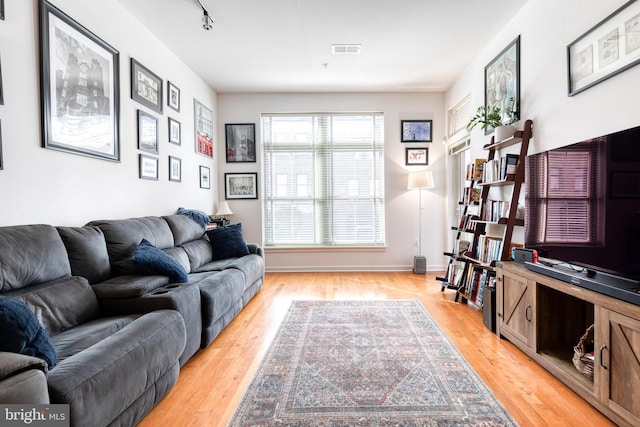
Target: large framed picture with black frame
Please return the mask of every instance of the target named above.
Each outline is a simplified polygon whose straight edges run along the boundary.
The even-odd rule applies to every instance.
[[[519,119],[520,103],[520,36],[518,36],[485,67],[485,105],[488,107],[498,107],[501,111],[503,124],[510,124]],[[507,113],[510,106],[516,113],[509,123]],[[489,134],[495,130],[491,127],[487,127],[484,134]]]
[[[43,147],[96,158],[114,161],[120,161],[119,124],[119,52],[51,4],[44,0],[40,0],[39,21],[40,33],[41,98]]]

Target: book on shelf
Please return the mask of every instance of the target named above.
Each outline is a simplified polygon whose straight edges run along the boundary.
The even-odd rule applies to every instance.
[[[483,173],[484,163],[488,160],[479,158],[474,160],[474,162],[467,165],[466,172],[466,180],[481,180]]]
[[[478,236],[478,243],[475,255],[476,259],[482,263],[487,264],[491,263],[492,261],[499,260],[501,252],[502,246],[502,239],[500,238],[483,235]]]
[[[457,254],[458,256],[462,256],[463,254],[469,250],[471,242],[466,240],[458,240],[457,245]]]
[[[514,154],[507,154],[505,157],[505,161],[506,165],[505,170],[505,179],[507,175],[515,174],[516,172],[517,167],[518,163],[518,155]]]
[[[495,222],[499,221],[501,217],[507,216],[509,208],[509,202],[501,200],[487,200],[484,206],[484,211],[483,220],[486,221]]]
[[[480,201],[481,192],[480,189],[473,187],[465,187],[463,195],[463,203],[469,205]]]

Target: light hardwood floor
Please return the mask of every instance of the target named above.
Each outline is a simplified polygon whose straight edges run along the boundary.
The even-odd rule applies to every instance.
[[[609,420],[507,341],[500,339],[483,325],[481,311],[453,301],[455,292],[448,290],[442,291],[433,274],[417,275],[407,271],[386,273],[267,273],[263,287],[254,298],[208,348],[200,351],[182,368],[177,384],[141,423],[141,427],[172,426],[222,426],[226,425],[277,331],[292,300],[317,299],[329,300],[352,299],[416,299],[421,303],[519,424],[523,426],[614,426]]]

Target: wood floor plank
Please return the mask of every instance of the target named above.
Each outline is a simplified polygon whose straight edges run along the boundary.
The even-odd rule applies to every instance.
[[[337,300],[346,299],[415,299],[419,301],[518,423],[522,426],[615,426],[608,419],[506,340],[500,339],[483,325],[481,311],[475,308],[454,302],[454,292],[449,290],[441,291],[440,284],[435,281],[436,274],[418,275],[408,272],[378,272],[374,273],[267,273],[263,287],[254,298],[208,348],[200,351],[182,368],[177,384],[141,423],[140,427],[177,426],[226,426],[276,333],[292,300],[317,299]]]

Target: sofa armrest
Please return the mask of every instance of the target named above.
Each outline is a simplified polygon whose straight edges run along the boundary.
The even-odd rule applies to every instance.
[[[264,249],[259,245],[255,243],[247,243],[247,246],[251,254],[255,254],[260,256],[264,259]]]
[[[46,377],[47,365],[43,360],[30,356],[7,352],[0,352],[0,402],[5,403],[23,403],[46,404],[50,404]]]

